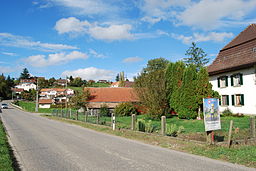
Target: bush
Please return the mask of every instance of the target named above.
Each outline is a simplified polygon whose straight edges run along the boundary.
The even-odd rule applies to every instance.
[[[222,113],[223,116],[232,116],[233,115],[232,111],[228,108],[226,108]]]
[[[117,105],[114,111],[115,115],[118,116],[131,116],[133,114],[138,114],[138,113],[134,105],[130,103],[122,103],[118,105]]]
[[[169,124],[171,125],[167,124],[166,130],[166,134],[169,136],[173,136],[174,137],[178,136],[178,134],[182,133],[184,131],[184,127],[182,126],[177,127],[177,125],[175,124]]]
[[[138,119],[137,123],[137,127],[138,131],[145,132],[145,120],[141,119]]]
[[[195,119],[197,116],[198,115],[196,111],[193,111],[189,109],[185,108],[183,109],[181,109],[178,114],[178,117],[181,119]]]
[[[99,110],[100,117],[101,116],[106,116],[110,117],[111,116],[108,106],[105,104],[101,105],[101,106]]]

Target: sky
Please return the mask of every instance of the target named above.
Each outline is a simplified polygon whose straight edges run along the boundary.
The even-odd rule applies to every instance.
[[[146,66],[148,60],[161,57],[165,58],[173,62],[184,59],[187,48],[194,42],[208,54],[211,62],[223,47],[250,24],[256,22],[256,0],[0,0],[0,73],[17,78],[24,68],[28,69],[31,75],[36,76],[63,78],[67,76],[80,77],[87,80],[115,80],[117,73],[124,71],[126,77],[131,80]]]

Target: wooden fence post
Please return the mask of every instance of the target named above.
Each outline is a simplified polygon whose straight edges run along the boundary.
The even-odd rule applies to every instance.
[[[164,137],[166,134],[166,116],[162,116],[161,119],[161,133]]]
[[[97,124],[99,124],[100,119],[100,115],[98,111],[96,112],[97,120]]]
[[[231,144],[232,133],[233,125],[233,120],[230,120],[230,124],[228,138],[228,148],[230,148]]]
[[[115,130],[116,124],[115,117],[114,113],[112,113],[112,129]]]
[[[131,124],[131,128],[133,131],[137,128],[135,128],[136,122],[136,115],[134,114],[133,113],[131,119],[132,119]]]
[[[250,119],[250,133],[252,138],[255,138],[256,134],[255,136],[255,116],[251,116]]]
[[[88,120],[88,111],[84,111],[85,117],[85,122],[89,121]]]

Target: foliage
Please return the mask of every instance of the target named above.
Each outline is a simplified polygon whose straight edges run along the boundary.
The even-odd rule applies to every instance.
[[[199,68],[205,66],[209,61],[210,60],[206,57],[207,55],[203,50],[202,48],[197,47],[195,42],[192,42],[192,46],[186,51],[185,55],[189,57],[188,58],[184,58],[184,62],[188,65],[192,64],[196,65],[197,70],[199,70]]]
[[[21,92],[21,98],[28,101],[35,101],[36,97],[36,90],[32,89],[28,90],[30,91],[25,91]]]
[[[13,159],[11,155],[10,146],[9,147],[7,136],[2,122],[0,119],[0,170],[6,170],[11,171],[15,169],[12,167],[13,161]]]
[[[184,127],[183,126],[179,126],[179,127],[175,124],[167,124],[166,129],[166,134],[169,136],[175,136],[173,137],[179,136],[177,135],[181,133],[184,132]]]
[[[75,95],[71,97],[70,101],[70,105],[75,108],[78,109],[82,108],[86,108],[87,102],[88,98],[89,100],[90,94],[90,93],[88,89],[85,89],[85,90],[81,92],[82,91],[75,91]]]
[[[141,119],[138,119],[137,122],[137,127],[138,131],[145,132],[145,120]]]
[[[83,84],[83,80],[79,77],[74,78],[74,80],[71,76],[72,80],[71,78],[70,81],[69,85],[72,86],[77,87],[81,87]]]
[[[197,74],[195,65],[189,65],[185,70],[183,74],[181,87],[174,92],[174,97],[176,98],[175,102],[172,102],[171,105],[178,114],[179,118],[188,119],[192,119],[196,118],[197,114],[197,112],[196,112],[198,107],[197,100],[197,94],[196,90],[197,86]]]
[[[105,104],[101,105],[101,106],[99,110],[100,117],[101,116],[111,116],[108,106]]]
[[[0,74],[0,98],[3,99],[9,99],[13,96],[12,95],[11,87],[14,86],[14,79],[11,79],[9,75],[7,78],[2,74],[1,76]]]
[[[149,133],[153,133],[156,129],[156,128],[155,124],[154,126],[152,120],[147,121],[149,122],[145,122],[145,131]]]
[[[47,80],[43,78],[38,78],[38,87],[42,88],[46,88],[50,87],[50,85],[49,80]]]
[[[116,81],[117,83],[120,79],[119,72],[116,76],[115,82]]]
[[[30,76],[29,72],[27,68],[24,68],[21,74],[20,75],[20,79],[29,79],[30,77]]]
[[[222,112],[222,116],[232,116],[233,115],[232,111],[228,108],[227,108]]]
[[[135,78],[135,89],[138,96],[141,102],[146,108],[146,112],[150,114],[152,118],[159,118],[163,115],[167,114],[169,111],[169,107],[167,97],[166,78],[165,74],[166,66],[168,65],[169,61],[163,58],[156,58],[158,59],[149,60],[146,69],[145,67],[137,78]]]
[[[131,116],[133,114],[138,114],[138,113],[135,107],[132,103],[121,103],[119,104],[118,104],[114,110],[115,115],[118,116]]]

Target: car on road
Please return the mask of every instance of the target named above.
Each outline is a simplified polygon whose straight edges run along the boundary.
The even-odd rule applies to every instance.
[[[1,105],[2,110],[3,109],[8,109],[8,105],[4,103]]]

